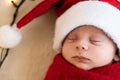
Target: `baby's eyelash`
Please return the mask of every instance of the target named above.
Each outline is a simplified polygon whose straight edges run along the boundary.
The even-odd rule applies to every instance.
[[[91,40],[89,41],[96,42],[101,42],[101,40]]]
[[[73,42],[77,41],[77,38],[75,37],[68,37],[66,40],[69,42]]]
[[[76,38],[71,38],[69,37],[66,39],[71,40],[76,40]]]
[[[91,44],[96,45],[98,45],[103,41],[99,40],[90,40]]]

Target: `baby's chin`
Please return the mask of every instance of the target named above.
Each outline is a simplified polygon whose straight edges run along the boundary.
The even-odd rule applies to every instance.
[[[72,64],[75,66],[80,69],[86,70],[90,70],[99,68],[105,66],[107,65],[98,66],[95,66],[86,64],[80,63],[82,64]]]
[[[91,66],[87,64],[77,64],[79,65],[75,64],[77,65],[73,65],[80,69],[87,70],[91,70],[95,68],[97,68],[92,66]]]

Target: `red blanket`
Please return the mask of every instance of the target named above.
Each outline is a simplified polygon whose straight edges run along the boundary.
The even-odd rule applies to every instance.
[[[43,80],[120,80],[120,63],[118,62],[111,65],[105,66],[91,70],[87,71],[82,69],[77,68],[70,64],[66,61],[64,60],[61,54],[60,54],[56,55],[56,56],[53,62],[49,68],[47,73],[46,74],[45,79]]]

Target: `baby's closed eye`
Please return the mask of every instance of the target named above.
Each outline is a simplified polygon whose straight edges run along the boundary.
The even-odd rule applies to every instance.
[[[78,38],[74,36],[68,36],[66,40],[70,42],[73,42],[78,40]]]
[[[98,44],[103,42],[103,40],[99,38],[91,38],[89,41],[93,44]]]

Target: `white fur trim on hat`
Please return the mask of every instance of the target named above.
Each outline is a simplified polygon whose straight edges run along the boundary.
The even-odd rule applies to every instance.
[[[18,28],[16,26],[16,24],[11,27],[10,25],[5,25],[1,27],[0,28],[0,47],[5,48],[11,48],[15,47],[18,43],[20,43],[22,37],[20,32]]]
[[[61,50],[61,45],[64,39],[69,33],[71,31],[79,26],[84,25],[93,25],[101,29],[109,35],[117,45],[120,50],[120,11],[116,8],[109,4],[105,2],[99,1],[82,1],[84,2],[80,2],[74,5],[70,8],[63,14],[57,19],[56,24],[54,40],[53,48],[58,52],[62,51]]]

